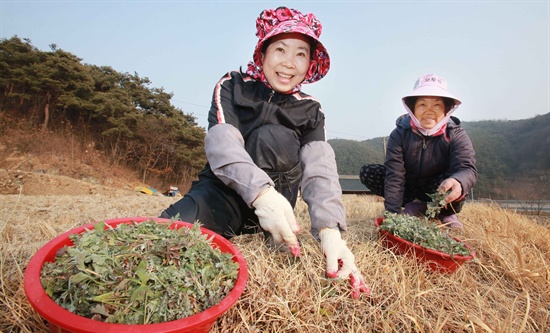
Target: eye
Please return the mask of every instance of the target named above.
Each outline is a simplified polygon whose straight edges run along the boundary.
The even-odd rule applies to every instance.
[[[302,57],[306,57],[307,56],[305,52],[299,52],[297,55],[297,56]]]

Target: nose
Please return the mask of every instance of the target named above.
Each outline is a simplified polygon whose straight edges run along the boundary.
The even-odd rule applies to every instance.
[[[285,54],[284,59],[283,57],[282,63],[285,67],[290,68],[294,68],[295,66],[295,56],[294,56],[290,54]]]

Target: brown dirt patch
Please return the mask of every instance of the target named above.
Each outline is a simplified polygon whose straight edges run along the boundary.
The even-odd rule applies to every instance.
[[[38,195],[88,195],[92,194],[107,195],[144,195],[134,191],[134,186],[130,183],[116,187],[108,186],[100,184],[92,178],[87,178],[91,181],[76,179],[66,176],[49,174],[41,171],[37,172],[33,172],[18,170],[12,170],[0,169],[0,194],[20,194],[33,196]]]

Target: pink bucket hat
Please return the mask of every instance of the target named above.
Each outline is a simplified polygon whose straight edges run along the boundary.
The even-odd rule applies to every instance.
[[[407,95],[402,98],[403,102],[409,97],[424,96],[432,96],[443,97],[452,99],[455,103],[455,108],[461,104],[461,101],[450,93],[447,89],[447,82],[445,79],[438,76],[434,74],[428,74],[420,77],[416,82],[413,89],[413,92]]]
[[[301,83],[313,83],[323,78],[328,73],[330,66],[330,59],[327,51],[323,45],[319,40],[322,30],[322,24],[312,13],[304,14],[297,10],[285,7],[279,7],[275,9],[267,9],[261,12],[256,21],[256,35],[259,39],[254,51],[253,61],[248,64],[247,73],[256,79],[261,79],[262,53],[262,49],[265,42],[273,36],[285,33],[300,33],[310,37],[315,41],[315,48],[312,52],[312,59],[310,62],[310,67],[303,82]]]

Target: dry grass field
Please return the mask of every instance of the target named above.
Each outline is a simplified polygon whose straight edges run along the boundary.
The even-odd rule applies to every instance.
[[[268,250],[259,235],[240,236],[231,240],[243,254],[249,266],[249,279],[243,295],[231,309],[216,322],[211,332],[493,332],[550,332],[550,231],[547,223],[538,222],[528,216],[521,215],[486,204],[467,203],[460,216],[466,228],[453,234],[467,243],[477,252],[477,259],[465,264],[452,274],[433,273],[407,256],[397,256],[382,246],[372,220],[383,213],[383,204],[374,197],[345,196],[349,229],[345,237],[372,292],[371,296],[354,300],[350,298],[347,281],[330,281],[324,277],[324,264],[319,245],[308,233],[309,223],[306,203],[298,202],[296,214],[305,230],[298,236],[303,248],[301,260]],[[18,194],[0,195],[0,332],[48,332],[47,325],[28,304],[23,287],[25,268],[32,255],[49,240],[68,230],[93,221],[132,216],[155,216],[177,198],[142,195],[126,190],[95,189],[78,195],[32,195]]]

